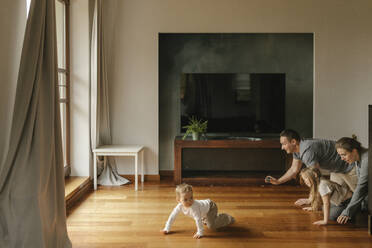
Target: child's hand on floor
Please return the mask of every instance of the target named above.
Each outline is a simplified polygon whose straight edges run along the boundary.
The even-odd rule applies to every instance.
[[[202,237],[203,236],[197,233],[193,236],[193,238],[198,239]]]
[[[307,198],[302,198],[300,199],[299,199],[294,203],[296,206],[300,206],[309,204],[311,203],[309,199]]]
[[[327,225],[327,222],[323,220],[319,220],[321,221],[317,221],[312,224],[316,225]]]
[[[302,208],[303,210],[308,211],[313,211],[312,207],[306,207]]]

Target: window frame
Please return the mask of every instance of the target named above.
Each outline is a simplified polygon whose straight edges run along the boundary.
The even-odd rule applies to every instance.
[[[58,100],[61,105],[61,103],[65,104],[66,111],[65,120],[66,125],[65,134],[65,142],[64,161],[64,165],[65,177],[69,176],[71,172],[70,144],[70,85],[70,22],[69,17],[70,19],[70,13],[69,9],[70,5],[70,0],[56,0],[65,5],[64,19],[65,23],[64,22],[65,32],[65,68],[58,67],[58,76],[61,72],[65,77],[65,85],[61,86],[58,79],[57,86],[58,87],[65,87],[65,98],[59,98]],[[63,121],[61,118],[61,126],[63,129]]]

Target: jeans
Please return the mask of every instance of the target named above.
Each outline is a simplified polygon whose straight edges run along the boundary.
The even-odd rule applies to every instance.
[[[342,212],[348,205],[351,199],[352,198],[349,198],[341,203],[341,204],[337,206],[331,203],[330,210],[330,214],[329,219],[332,220],[336,221],[339,216],[340,216]]]

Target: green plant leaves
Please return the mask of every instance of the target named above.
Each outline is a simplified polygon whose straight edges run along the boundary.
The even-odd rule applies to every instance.
[[[194,132],[197,133],[206,133],[207,129],[208,121],[203,121],[202,119],[198,119],[194,116],[193,116],[189,118],[189,124],[185,126],[182,127],[185,128],[186,128],[186,132],[182,139],[184,140],[188,135]]]

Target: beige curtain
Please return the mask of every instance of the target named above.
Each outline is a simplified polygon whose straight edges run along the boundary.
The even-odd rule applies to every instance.
[[[55,14],[54,0],[32,0],[25,33],[19,70],[11,132],[8,152],[0,169],[0,247],[21,248],[25,247],[30,248],[59,248],[72,247],[67,234],[64,194],[64,175],[62,153],[61,133],[57,82],[57,68]]]
[[[109,84],[107,77],[104,43],[104,34],[102,18],[103,2],[102,0],[96,0],[95,3],[92,30],[91,53],[91,132],[91,145],[93,149],[102,145],[108,145],[112,144],[110,125],[109,102],[108,88]],[[118,174],[114,158],[110,157],[108,160],[98,161],[98,173],[100,174],[96,183],[103,185],[122,185],[128,183],[129,181]]]

